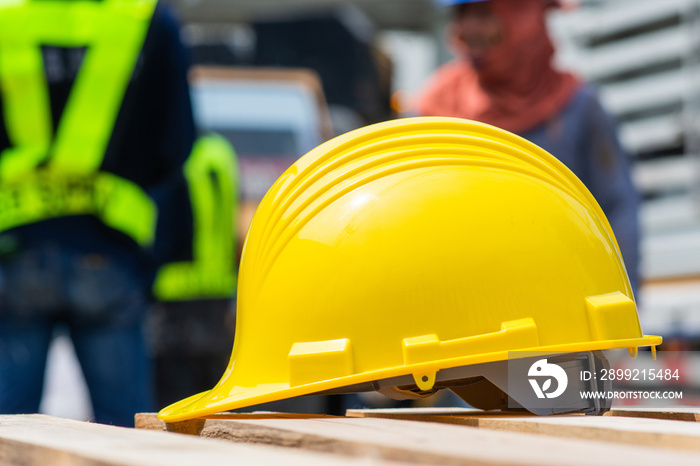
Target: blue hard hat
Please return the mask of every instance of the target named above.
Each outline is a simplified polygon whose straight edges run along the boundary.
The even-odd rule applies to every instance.
[[[488,0],[435,0],[435,3],[443,7],[447,7],[454,6],[459,4],[472,3],[490,1]],[[548,4],[560,5],[562,3],[558,0],[542,0]]]
[[[482,2],[487,1],[489,0],[437,0],[437,2],[440,6],[447,7],[456,5],[460,4],[469,3]]]

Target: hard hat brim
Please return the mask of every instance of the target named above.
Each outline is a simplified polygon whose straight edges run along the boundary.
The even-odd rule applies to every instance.
[[[419,377],[443,369],[511,359],[513,355],[508,351],[495,352],[407,366],[402,366],[384,370],[365,373],[291,387],[288,383],[261,384],[253,387],[243,387],[234,385],[233,389],[226,389],[230,384],[219,383],[214,389],[194,395],[168,406],[159,412],[158,418],[167,422],[177,422],[211,415],[222,412],[278,400],[317,393],[342,387],[409,374]],[[634,348],[661,345],[662,336],[645,335],[641,338],[619,340],[593,341],[554,346],[516,349],[520,352],[525,353],[532,352],[566,353],[625,348]]]

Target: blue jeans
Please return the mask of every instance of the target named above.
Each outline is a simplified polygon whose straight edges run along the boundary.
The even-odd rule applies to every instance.
[[[90,392],[96,422],[125,426],[134,426],[134,413],[153,410],[151,372],[144,334],[144,321],[148,304],[140,272],[125,261],[101,255],[79,253],[50,245],[26,250],[0,263],[0,403],[0,414],[37,413],[41,399],[47,353],[55,325],[67,325]]]

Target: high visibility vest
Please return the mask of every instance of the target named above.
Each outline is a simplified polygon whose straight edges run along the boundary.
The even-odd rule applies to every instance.
[[[134,182],[99,170],[125,93],[144,42],[157,0],[56,1],[0,0],[0,88],[5,125],[11,146],[0,153],[0,232],[19,226],[50,218],[71,215],[94,215],[107,225],[129,236],[142,246],[150,246],[154,237],[157,209],[150,197]],[[41,45],[64,47],[88,47],[54,135],[48,87],[43,66]]]
[[[224,138],[214,133],[198,138],[184,167],[193,215],[193,226],[192,261],[170,263],[161,267],[154,283],[153,294],[159,301],[179,301],[197,299],[226,298],[234,294],[237,280],[235,227],[238,217],[238,169],[234,150]]]

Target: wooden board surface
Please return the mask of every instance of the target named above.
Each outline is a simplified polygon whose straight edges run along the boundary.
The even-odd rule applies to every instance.
[[[456,417],[454,423],[469,423],[458,418],[462,416],[467,418],[474,417],[533,417],[531,413],[514,411],[485,411],[472,408],[460,408],[456,407],[440,408],[424,408],[373,409],[364,410],[362,409],[348,410],[346,415],[350,417],[378,417],[408,420],[444,422],[451,423],[450,416]],[[700,422],[700,406],[679,406],[670,408],[640,407],[624,407],[613,409],[603,416],[628,417],[697,422]],[[431,416],[442,416],[432,420]]]
[[[135,416],[135,426],[137,429],[156,430],[164,430],[192,435],[200,435],[206,424],[209,430],[217,421],[224,420],[277,419],[304,419],[327,418],[334,418],[338,416],[318,414],[287,413],[259,411],[251,413],[223,413],[191,420],[166,424],[151,413],[137,413]],[[206,423],[207,419],[211,422]]]
[[[662,408],[638,408],[631,407],[627,408],[621,408],[610,411],[609,416],[630,417],[673,420],[696,422],[700,422],[700,407],[684,407]]]
[[[100,466],[113,465],[135,466],[152,465],[156,466],[245,465],[325,466],[329,465],[358,466],[370,464],[385,466],[403,464],[378,460],[369,463],[363,459],[307,451],[284,449],[259,445],[245,445],[160,432],[131,429],[56,418],[40,415],[0,416],[0,465],[45,466],[49,465],[72,466]]]
[[[226,417],[208,416],[191,434],[240,442],[259,443],[329,452],[347,456],[358,456],[422,464],[456,465],[461,464],[538,464],[547,465],[632,464],[638,465],[655,464],[700,464],[700,453],[692,451],[674,451],[614,444],[606,442],[561,438],[523,433],[503,432],[487,429],[472,429],[461,426],[426,422],[422,423],[380,418],[256,419],[240,419],[227,415]],[[137,427],[165,430],[167,425],[156,419],[156,414],[139,414],[137,418]],[[186,429],[174,429],[184,433]]]
[[[648,446],[656,448],[683,449],[700,451],[700,424],[674,420],[671,414],[660,410],[657,417],[653,418],[653,410],[637,410],[637,416],[632,416],[635,410],[620,411],[619,415],[605,416],[566,415],[556,416],[536,416],[520,413],[487,412],[457,408],[437,409],[433,408],[421,409],[403,409],[348,410],[347,415],[351,417],[366,418],[379,418],[454,424],[498,430],[528,433]],[[685,415],[689,416],[696,410],[687,408]]]

